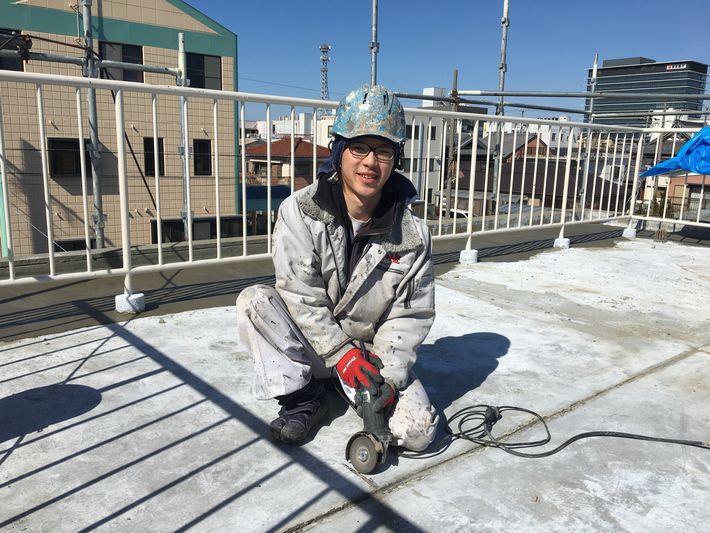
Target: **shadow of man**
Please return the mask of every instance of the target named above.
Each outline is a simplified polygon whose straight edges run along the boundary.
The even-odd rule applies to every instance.
[[[477,332],[454,337],[454,336],[443,337],[430,344],[424,344],[419,348],[415,372],[424,384],[431,401],[439,413],[443,413],[452,403],[469,392],[479,387],[498,366],[498,359],[507,353],[511,343],[507,337],[491,332]]]

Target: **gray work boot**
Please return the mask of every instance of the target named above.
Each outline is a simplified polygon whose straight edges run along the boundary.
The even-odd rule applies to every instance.
[[[288,443],[298,443],[306,439],[312,429],[328,415],[328,407],[324,393],[324,387],[322,382],[312,379],[306,387],[293,393],[276,398],[281,406],[278,417],[270,423],[270,431],[273,438]]]

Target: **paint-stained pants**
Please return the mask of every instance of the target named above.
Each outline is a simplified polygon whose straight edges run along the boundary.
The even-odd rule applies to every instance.
[[[254,394],[259,399],[270,399],[297,391],[304,387],[312,378],[327,378],[337,374],[326,368],[322,360],[315,352],[292,319],[283,301],[274,288],[263,285],[255,285],[243,290],[237,300],[237,324],[241,342],[252,352],[255,368]],[[389,420],[389,426],[394,438],[393,444],[417,451],[425,450],[434,438],[439,418],[420,381],[412,371],[406,386],[400,390],[396,406]],[[356,390],[341,381],[342,389],[353,402]]]

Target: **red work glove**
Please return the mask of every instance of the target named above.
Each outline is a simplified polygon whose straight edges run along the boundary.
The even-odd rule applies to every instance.
[[[357,348],[351,348],[340,360],[335,366],[336,370],[343,381],[351,387],[356,388],[363,387],[375,394],[383,380],[378,369],[384,366],[378,356],[368,352],[368,360],[363,356],[363,352]]]
[[[383,411],[388,414],[394,407],[397,397],[397,392],[393,385],[385,381],[379,388],[378,395],[374,401],[374,405],[375,411]]]

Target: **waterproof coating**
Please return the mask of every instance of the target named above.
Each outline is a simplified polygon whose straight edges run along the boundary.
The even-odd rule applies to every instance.
[[[398,145],[404,142],[406,138],[406,127],[403,107],[397,97],[385,87],[380,85],[364,85],[351,92],[341,101],[336,113],[336,118],[332,130],[333,134],[349,139],[360,136],[370,135],[382,137],[389,140]]]

